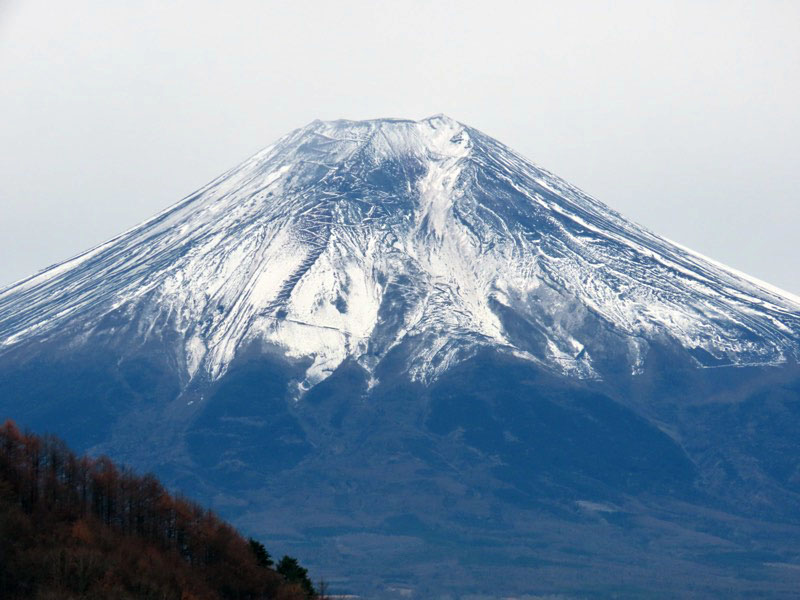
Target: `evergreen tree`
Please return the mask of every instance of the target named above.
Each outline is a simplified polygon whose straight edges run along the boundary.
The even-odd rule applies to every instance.
[[[300,585],[308,597],[312,598],[316,596],[316,592],[312,583],[308,576],[307,569],[302,567],[295,558],[285,555],[279,562],[275,570],[284,577],[287,582]]]
[[[251,537],[249,540],[249,546],[255,557],[257,564],[262,567],[269,568],[273,567],[274,562],[263,544]]]

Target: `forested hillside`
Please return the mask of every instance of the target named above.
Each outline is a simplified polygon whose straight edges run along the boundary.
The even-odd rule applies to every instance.
[[[248,600],[265,599],[304,600],[318,597],[304,569],[292,557],[284,557],[276,566],[260,541],[244,539],[236,530],[208,510],[188,500],[168,494],[158,480],[150,475],[140,476],[118,467],[106,457],[94,458],[74,455],[59,438],[21,433],[10,420],[0,427],[0,598],[11,600],[19,598],[58,599],[96,598],[180,600]]]

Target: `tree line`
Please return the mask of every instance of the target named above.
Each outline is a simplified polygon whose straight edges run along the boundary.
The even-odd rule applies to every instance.
[[[185,498],[169,494],[153,475],[140,476],[125,468],[119,468],[107,457],[76,456],[61,439],[21,431],[10,420],[0,427],[0,598],[78,599],[127,598],[162,600],[305,600],[319,597],[298,560],[285,555],[276,566],[261,542],[246,539],[213,512]]]

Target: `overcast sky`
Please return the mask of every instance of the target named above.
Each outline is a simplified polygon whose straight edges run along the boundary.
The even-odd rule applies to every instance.
[[[0,287],[106,240],[176,201],[283,134],[314,119],[396,117],[421,118],[441,112],[486,132],[655,232],[794,293],[800,293],[797,243],[800,213],[800,2],[465,2],[300,2],[109,2],[0,1],[0,128],[3,152],[0,162]]]

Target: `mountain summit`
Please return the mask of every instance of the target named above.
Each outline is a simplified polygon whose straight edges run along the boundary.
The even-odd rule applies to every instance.
[[[651,597],[792,597],[800,587],[800,299],[718,264],[640,227],[481,132],[441,115],[422,120],[318,121],[289,134],[180,202],[110,241],[0,291],[0,417],[65,438],[77,450],[105,454],[140,470],[153,471],[170,486],[213,507],[243,530],[300,559],[318,574],[347,574],[331,582],[333,592],[370,598]]]
[[[777,364],[799,357],[800,300],[746,277],[650,233],[481,132],[441,115],[422,120],[317,121],[288,135],[162,213],[102,245],[0,291],[0,352],[26,341],[68,336],[85,344],[102,337],[134,348],[153,338],[162,342],[181,370],[182,381],[219,379],[240,351],[255,344],[309,362],[299,390],[318,384],[350,357],[371,373],[390,351],[402,346],[405,366],[412,379],[427,382],[487,345],[560,372],[583,378],[601,378],[608,365],[640,371],[653,340],[679,345],[701,366]]]

